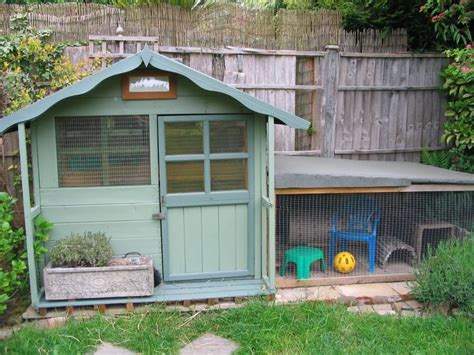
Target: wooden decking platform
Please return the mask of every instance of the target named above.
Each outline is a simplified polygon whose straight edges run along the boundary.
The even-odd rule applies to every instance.
[[[155,303],[160,302],[173,302],[203,300],[217,300],[223,298],[234,298],[255,296],[262,295],[270,295],[273,293],[267,286],[263,280],[248,279],[246,280],[233,280],[217,281],[195,282],[165,283],[155,288],[153,295],[145,297],[123,298],[97,299],[70,300],[60,301],[47,301],[44,297],[44,293],[41,294],[41,298],[37,308],[41,309],[69,307],[118,305]]]

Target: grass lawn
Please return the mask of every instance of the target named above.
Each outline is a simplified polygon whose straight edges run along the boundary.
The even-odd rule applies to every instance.
[[[7,341],[0,342],[0,352],[7,354],[82,354],[90,352],[102,340],[146,354],[157,353],[176,353],[182,345],[205,333],[209,332],[232,339],[240,344],[240,353],[332,354],[351,353],[450,354],[474,354],[474,326],[471,320],[464,318],[451,318],[440,316],[433,316],[426,318],[399,317],[371,315],[358,315],[347,312],[343,306],[333,306],[320,303],[309,303],[287,306],[275,306],[271,304],[255,301],[241,308],[224,311],[203,312],[198,314],[161,312],[159,307],[153,308],[146,314],[132,314],[114,318],[99,316],[86,321],[69,321],[64,328],[50,329],[38,329],[28,326]]]

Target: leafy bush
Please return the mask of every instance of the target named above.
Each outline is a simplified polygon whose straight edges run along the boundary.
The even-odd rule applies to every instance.
[[[22,228],[16,229],[12,226],[13,218],[13,214],[12,210],[16,201],[11,196],[4,192],[0,193],[0,314],[4,313],[7,308],[7,301],[16,293],[26,287],[26,264],[24,260],[26,256],[24,249],[25,236]]]
[[[84,63],[77,66],[72,64],[69,59],[63,56],[64,45],[60,44],[49,43],[50,31],[36,30],[28,26],[28,20],[26,14],[16,14],[11,19],[11,27],[14,33],[7,36],[0,36],[0,73],[5,78],[6,108],[6,114],[11,113],[46,96],[51,92],[71,84],[87,76],[92,72],[99,69],[99,60],[88,63]]]
[[[436,151],[431,152],[426,150],[421,151],[420,160],[422,164],[424,164],[442,168],[447,169],[455,170],[474,174],[474,155],[467,155],[464,150],[460,149],[456,147],[452,147],[452,148],[448,150]]]
[[[447,92],[448,98],[448,108],[445,114],[447,117],[447,121],[444,126],[445,131],[442,138],[447,144],[453,144],[452,154],[454,158],[453,164],[456,169],[469,172],[474,172],[474,159],[473,155],[474,151],[474,50],[470,44],[466,48],[450,50],[446,51],[447,56],[452,60],[442,74],[444,81],[442,88]]]
[[[432,249],[428,249],[429,256],[422,264],[419,270],[415,272],[416,279],[413,289],[413,293],[418,300],[436,305],[447,304],[452,307],[459,307],[469,312],[474,312],[474,274],[472,266],[472,262],[474,259],[474,232],[464,240],[453,240],[439,243],[435,255]]]
[[[108,239],[104,233],[95,233],[87,232],[82,235],[78,234],[74,234],[62,240],[57,241],[50,250],[49,257],[52,263],[53,267],[83,267],[106,266],[110,261],[112,257],[112,247],[109,238]]]
[[[423,150],[420,155],[420,160],[422,164],[433,166],[445,169],[451,169],[451,155],[448,150],[434,151],[431,152],[427,150]]]
[[[0,315],[6,311],[8,302],[14,297],[22,293],[25,293],[28,287],[27,267],[26,263],[27,255],[25,248],[25,236],[23,228],[14,228],[13,223],[13,210],[16,200],[5,192],[0,192]],[[35,252],[35,256],[38,260],[42,256],[46,250],[43,245],[48,238],[48,231],[54,226],[39,215],[35,220],[34,246]]]
[[[474,17],[474,2],[470,1],[448,0],[428,0],[424,5],[420,7],[420,11],[431,16],[431,20],[434,26],[438,40],[443,42],[445,48],[453,48],[459,46],[464,46],[472,41],[471,29],[472,21]]]
[[[436,45],[435,41],[436,35],[433,25],[428,17],[419,11],[419,7],[426,1],[422,0],[400,0],[396,1],[378,0],[345,0],[336,2],[336,9],[341,11],[343,15],[343,28],[349,31],[353,31],[367,29],[375,29],[383,31],[388,31],[401,28],[407,29],[408,45],[410,50],[422,50],[433,49]]]

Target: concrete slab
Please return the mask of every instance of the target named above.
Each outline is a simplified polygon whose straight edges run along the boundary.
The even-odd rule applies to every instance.
[[[373,313],[375,312],[374,308],[370,305],[367,305],[361,304],[359,305],[358,306],[361,314],[362,313]]]
[[[391,305],[392,304],[376,304],[378,305],[373,305],[373,308],[376,312],[381,311],[392,311],[393,309]]]
[[[105,342],[99,346],[93,354],[94,355],[136,355],[138,354],[127,349],[121,347],[115,346],[112,344]]]
[[[391,304],[380,304],[376,305],[373,305],[374,312],[380,315],[395,315],[398,313],[393,309]]]
[[[0,329],[0,340],[5,340],[9,338],[13,335],[13,329],[9,328],[3,328],[5,329]]]
[[[393,304],[392,307],[396,312],[400,313],[404,310],[412,310],[412,307],[411,307],[404,302],[397,302]]]
[[[422,304],[419,302],[415,300],[410,300],[405,302],[407,305],[413,309],[419,309],[423,308],[423,304]]]
[[[289,288],[285,289],[279,289],[275,297],[275,302],[279,304],[282,304],[294,302],[298,302],[305,301],[307,298],[307,289],[305,288]]]
[[[396,315],[396,312],[393,310],[381,310],[379,311],[375,311],[377,314],[382,315]]]
[[[188,344],[179,351],[180,355],[226,355],[231,354],[239,348],[238,344],[228,339],[218,336],[211,334],[205,334],[192,342]]]
[[[341,295],[334,287],[330,286],[322,286],[318,287],[309,287],[307,290],[307,295],[306,299],[310,301],[336,301]]]
[[[341,295],[349,297],[362,298],[387,297],[394,296],[398,296],[397,292],[388,284],[359,284],[355,285],[336,286],[336,290],[338,290]]]
[[[394,289],[398,294],[402,296],[406,296],[410,294],[411,293],[411,289],[407,283],[405,282],[396,282],[392,283],[387,284]]]
[[[357,306],[351,306],[347,308],[347,311],[353,313],[359,313],[360,311],[359,307]]]
[[[402,310],[400,313],[401,316],[415,317],[420,316],[420,312],[415,310]]]

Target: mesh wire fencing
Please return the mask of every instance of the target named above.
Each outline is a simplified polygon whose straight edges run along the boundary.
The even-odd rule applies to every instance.
[[[315,278],[412,273],[419,263],[427,257],[429,248],[435,253],[437,245],[443,240],[467,237],[474,229],[474,191],[464,192],[429,192],[350,194],[277,195],[276,258],[277,276],[288,278]],[[344,264],[351,264],[350,259],[338,257],[339,252],[350,252],[355,260],[355,269],[349,272],[343,273],[337,270],[334,261]],[[349,271],[349,267],[341,271]]]
[[[66,187],[133,185],[150,184],[150,172],[149,121],[148,116],[144,115],[132,116],[75,117],[56,117],[56,140],[58,165],[59,187]]]

